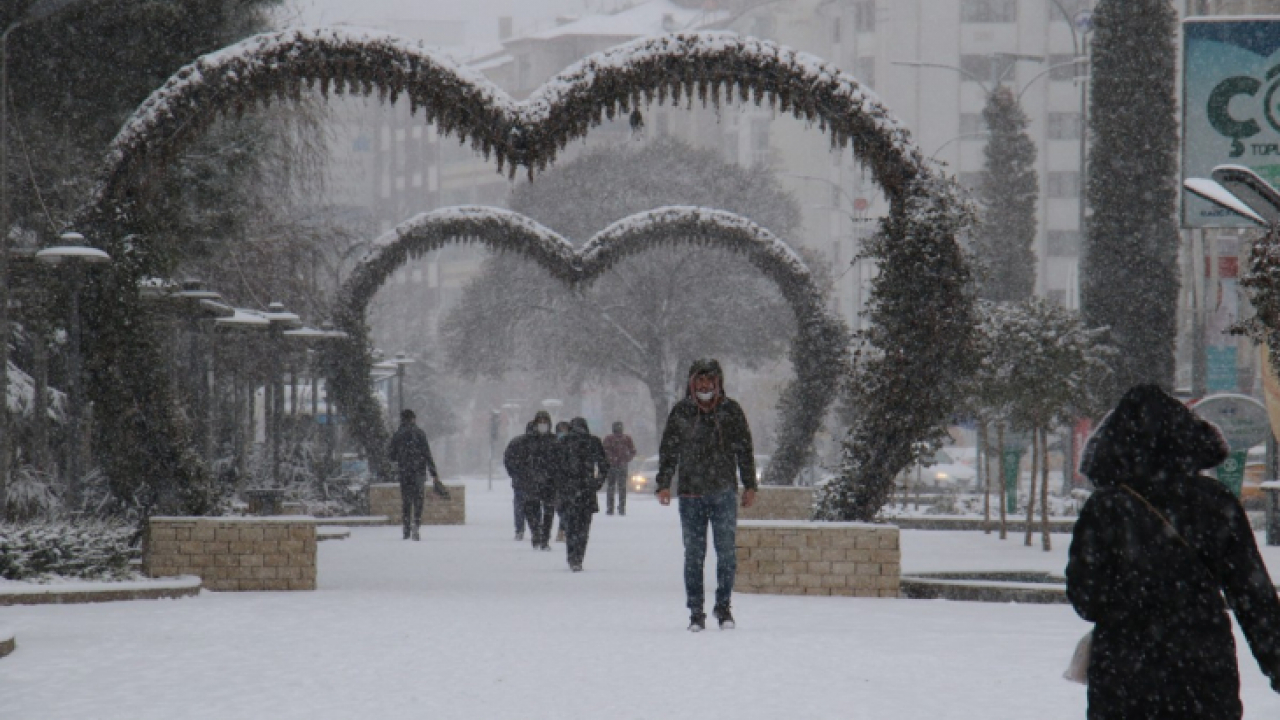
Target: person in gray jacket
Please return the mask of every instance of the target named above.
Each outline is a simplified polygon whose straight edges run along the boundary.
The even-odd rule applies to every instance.
[[[721,629],[732,629],[736,625],[729,605],[736,573],[735,543],[739,480],[743,484],[742,507],[750,507],[754,502],[757,485],[751,433],[745,414],[739,404],[724,394],[723,371],[716,359],[694,361],[689,372],[685,396],[671,409],[660,444],[656,495],[663,506],[670,505],[672,478],[679,472],[679,507],[685,552],[684,575],[688,608],[691,612],[689,630],[695,632],[705,629],[703,569],[706,555],[707,533],[710,525],[717,557],[717,587],[713,612]]]

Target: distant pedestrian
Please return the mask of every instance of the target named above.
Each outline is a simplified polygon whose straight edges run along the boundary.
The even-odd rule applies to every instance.
[[[1182,718],[1237,720],[1242,716],[1236,651],[1228,608],[1232,609],[1253,654],[1274,689],[1280,692],[1280,601],[1257,548],[1252,528],[1240,503],[1220,481],[1197,473],[1220,464],[1229,452],[1218,430],[1155,385],[1140,385],[1128,391],[1086,445],[1080,469],[1096,486],[1075,524],[1066,572],[1068,597],[1082,619],[1095,623],[1088,669],[1088,719],[1093,720],[1134,720]]]
[[[636,456],[636,450],[631,437],[623,433],[624,427],[622,422],[613,422],[612,433],[602,440],[610,468],[606,484],[606,513],[613,516],[615,507],[615,489],[618,497],[617,507],[619,516],[625,516],[629,462]]]
[[[570,422],[569,434],[564,441],[566,449],[564,459],[566,471],[560,475],[560,484],[557,488],[557,501],[562,513],[562,521],[566,534],[567,558],[570,568],[575,572],[582,571],[593,514],[600,510],[597,495],[609,470],[609,465],[601,440],[590,434],[586,420],[578,416]]]
[[[556,507],[557,526],[555,542],[565,542],[566,538],[564,526],[563,512],[558,503]],[[568,437],[570,425],[568,421],[559,421],[555,427],[555,434],[558,442],[560,442],[563,448]],[[559,472],[565,472],[566,470],[562,464]]]
[[[390,461],[396,464],[402,500],[403,539],[418,541],[420,537],[419,529],[425,498],[425,485],[428,471],[439,493],[442,487],[425,432],[415,424],[415,412],[406,408],[401,413],[401,425],[390,441],[387,454]]]
[[[513,491],[513,516],[515,528],[514,538],[515,542],[523,542],[526,524],[525,501],[522,490],[523,484],[520,478],[521,473],[520,464],[522,457],[518,447],[525,442],[526,437],[536,432],[534,423],[530,421],[526,426],[525,433],[512,439],[504,450],[503,459],[504,466],[510,478]]]
[[[690,369],[684,397],[671,409],[659,447],[659,468],[656,480],[658,499],[663,506],[670,505],[672,478],[679,472],[679,508],[685,552],[684,575],[687,604],[691,614],[688,630],[697,632],[705,629],[703,569],[705,561],[708,525],[712,531],[717,558],[717,587],[713,612],[721,629],[730,629],[736,626],[731,610],[731,596],[736,574],[736,528],[739,480],[743,486],[742,507],[752,507],[757,487],[752,439],[746,416],[739,404],[724,394],[723,372],[716,359],[694,361]]]
[[[550,528],[554,513],[554,477],[559,468],[562,449],[550,433],[550,415],[541,410],[526,427],[525,435],[512,439],[504,453],[504,464],[512,480],[513,489],[519,504],[516,509],[517,517],[528,523],[532,545],[535,549],[549,550]],[[521,539],[521,534],[518,530],[517,539]]]

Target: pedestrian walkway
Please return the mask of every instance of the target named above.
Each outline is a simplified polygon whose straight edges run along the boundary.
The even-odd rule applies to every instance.
[[[818,597],[735,596],[736,630],[689,634],[683,600],[681,543],[675,507],[662,508],[649,495],[629,498],[627,517],[597,516],[583,573],[570,573],[560,543],[549,554],[511,540],[509,486],[469,480],[467,526],[425,527],[422,543],[403,542],[398,527],[354,527],[348,540],[320,543],[318,590],[292,593],[207,593],[185,600],[0,608],[0,622],[20,638],[16,652],[0,661],[0,718],[19,720],[89,716],[97,720],[250,719],[293,720],[404,719],[569,720],[595,718],[893,718],[897,720],[1078,720],[1084,716],[1085,689],[1060,679],[1072,649],[1086,626],[1065,606]],[[1246,655],[1241,666],[1248,719],[1280,717],[1280,701]],[[945,539],[940,532],[922,533],[929,548]]]

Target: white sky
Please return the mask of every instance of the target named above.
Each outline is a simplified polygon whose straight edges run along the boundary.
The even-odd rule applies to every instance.
[[[557,15],[609,10],[618,4],[617,0],[291,0],[282,15],[285,25],[351,25],[391,32],[432,45],[448,47],[454,54],[465,58],[496,47],[498,40],[498,17],[512,16],[516,35],[551,26]]]

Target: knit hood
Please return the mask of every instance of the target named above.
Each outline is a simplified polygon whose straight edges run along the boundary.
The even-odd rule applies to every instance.
[[[1227,458],[1229,447],[1216,426],[1196,415],[1182,403],[1154,385],[1138,385],[1129,390],[1114,409],[1105,417],[1084,448],[1080,469],[1098,488],[1126,484],[1140,490],[1142,486],[1164,479],[1191,474],[1214,467]]]

